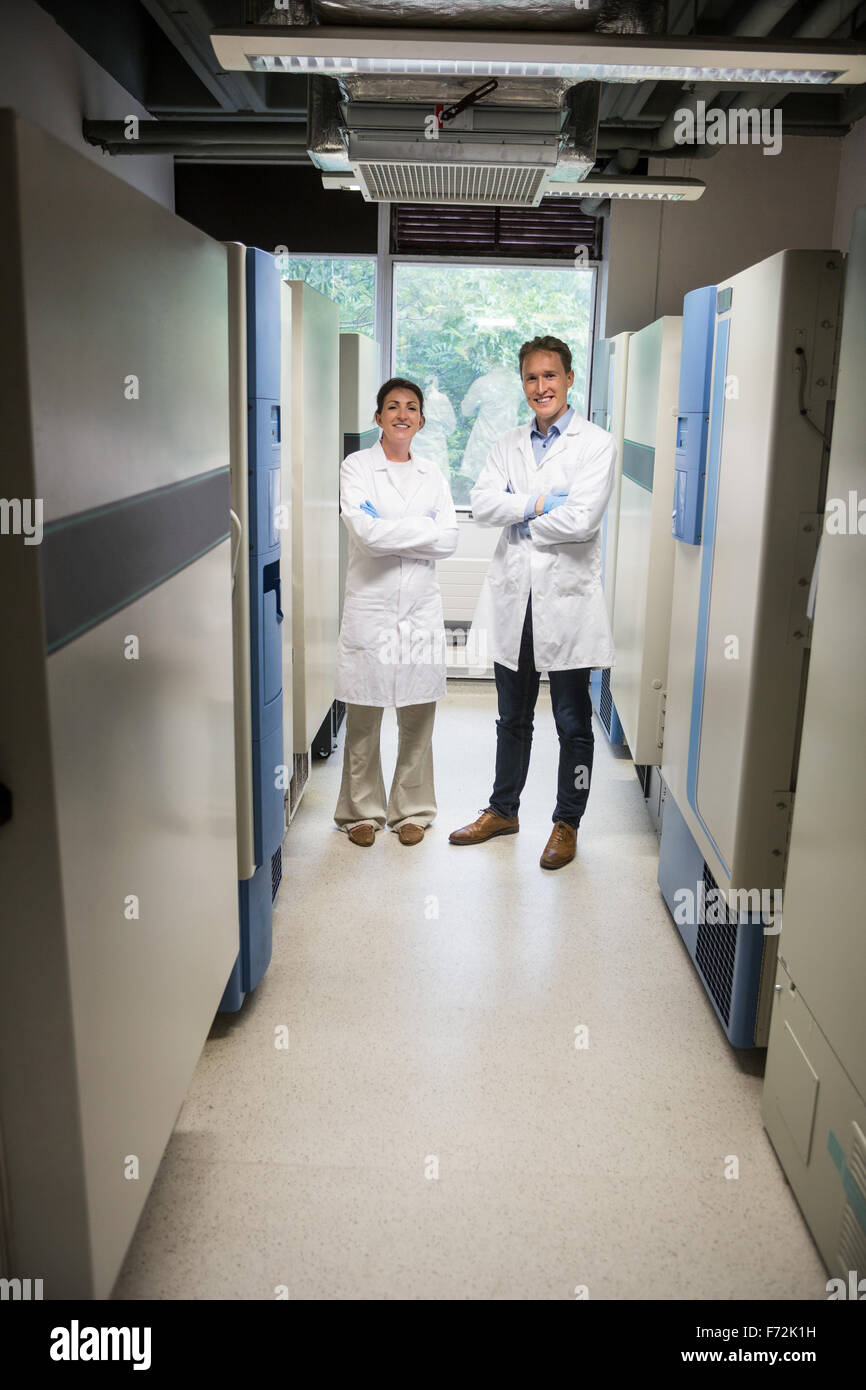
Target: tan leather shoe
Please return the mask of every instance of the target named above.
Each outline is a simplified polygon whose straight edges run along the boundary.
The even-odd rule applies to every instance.
[[[567,864],[575,857],[577,832],[576,828],[558,820],[554,826],[546,846],[540,859],[540,866],[547,869],[557,869]]]
[[[474,822],[451,833],[449,837],[450,843],[457,845],[479,844],[499,835],[516,834],[519,829],[519,821],[517,817],[509,818],[501,817],[488,807],[483,810]]]
[[[424,836],[424,828],[415,824],[409,823],[400,827],[398,831],[398,837],[401,843],[405,845],[414,845],[420,842]]]
[[[354,827],[348,831],[348,837],[353,843],[362,847],[369,847],[373,845],[375,838],[375,827],[369,823],[363,823]]]

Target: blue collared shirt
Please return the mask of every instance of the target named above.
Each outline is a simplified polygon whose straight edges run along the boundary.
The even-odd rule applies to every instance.
[[[542,434],[538,427],[537,418],[533,416],[533,422],[530,433],[530,439],[536,464],[540,466],[544,460],[548,446],[567,429],[574,414],[573,408],[569,406],[563,415],[553,424],[549,428],[546,434]]]
[[[544,461],[548,449],[552,442],[563,434],[568,427],[574,414],[573,408],[569,406],[562,416],[548,428],[547,434],[542,434],[538,427],[537,418],[533,416],[533,421],[530,433],[530,440],[536,465],[540,467]],[[527,505],[524,519],[528,520],[534,512],[538,494]]]

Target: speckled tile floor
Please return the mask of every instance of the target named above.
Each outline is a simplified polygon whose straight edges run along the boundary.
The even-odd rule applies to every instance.
[[[343,751],[317,764],[286,840],[271,969],[239,1015],[216,1018],[115,1289],[116,1299],[299,1299],[573,1299],[582,1285],[591,1299],[826,1299],[826,1272],[760,1122],[762,1053],[731,1051],[656,886],[657,842],[630,759],[610,747],[598,725],[592,793],[573,864],[553,874],[539,869],[555,791],[556,741],[546,685],[539,698],[533,761],[521,808],[521,834],[467,849],[448,846],[448,831],[472,819],[489,795],[495,739],[493,685],[453,680],[438,710],[435,749],[439,819],[420,846],[409,848],[387,833],[370,849],[356,848],[332,826]],[[391,711],[383,721],[386,785],[395,756],[396,725]],[[739,1160],[738,1178],[725,1178],[726,1159]],[[274,1046],[279,1027],[288,1029],[288,1047]],[[575,1047],[575,1030],[583,1027],[589,1046]]]

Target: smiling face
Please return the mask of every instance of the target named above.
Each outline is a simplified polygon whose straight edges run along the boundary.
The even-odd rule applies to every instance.
[[[559,353],[540,350],[527,355],[523,362],[522,381],[526,398],[544,432],[568,409],[567,393],[574,381],[574,371],[566,373]]]
[[[396,388],[387,394],[383,402],[381,413],[377,412],[375,416],[376,424],[383,430],[383,442],[399,453],[407,453],[411,440],[424,423],[424,417],[421,412],[418,397],[410,390],[403,388]]]

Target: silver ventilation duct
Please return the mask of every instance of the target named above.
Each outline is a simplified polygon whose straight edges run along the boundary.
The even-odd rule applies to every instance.
[[[431,110],[436,103],[458,101],[478,87],[480,79],[474,76],[404,77],[358,74],[342,74],[338,80],[346,96],[353,101],[383,102],[393,100],[403,104],[419,104]],[[573,82],[566,78],[527,79],[517,78],[500,78],[495,98],[498,104],[533,107],[563,107]]]
[[[550,177],[553,184],[562,181],[574,182],[583,180],[593,168],[596,157],[601,91],[601,84],[586,82],[571,87],[566,97],[566,105],[568,113],[560,156]]]
[[[588,0],[578,6],[574,0],[533,0],[529,5],[523,0],[362,0],[352,0],[351,6],[340,0],[288,0],[288,9],[264,3],[247,4],[248,21],[261,25],[318,24],[342,27],[379,27],[391,24],[402,28],[423,27],[513,29],[526,28],[529,20],[533,30],[604,32],[614,34],[659,34],[663,32],[666,16],[665,0]]]

